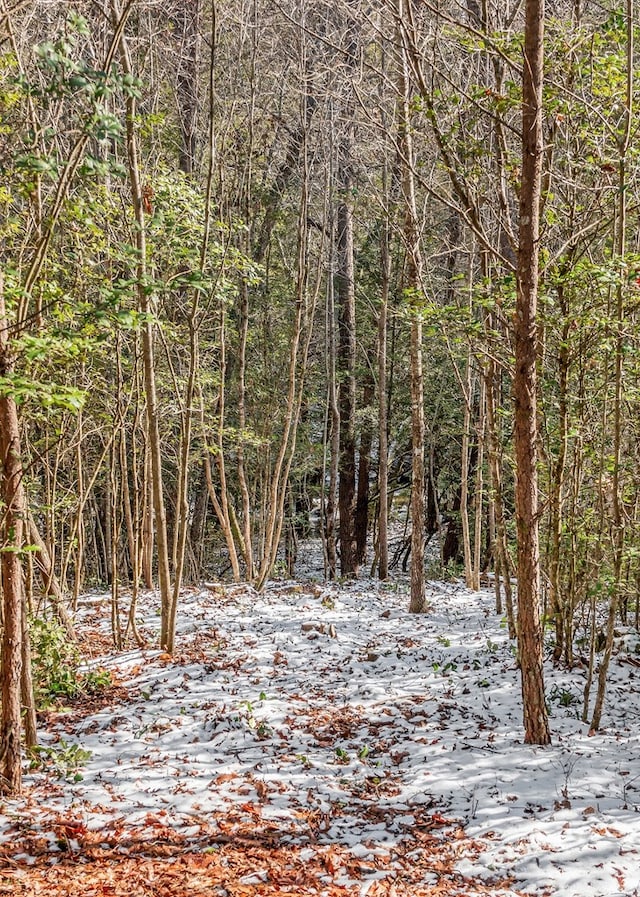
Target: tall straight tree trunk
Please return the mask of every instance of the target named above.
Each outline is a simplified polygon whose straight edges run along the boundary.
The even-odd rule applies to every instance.
[[[340,450],[340,414],[338,404],[336,344],[335,311],[335,294],[333,277],[327,278],[326,312],[327,378],[327,421],[325,438],[328,444],[329,466],[324,521],[324,529],[327,575],[330,580],[334,580],[337,574],[336,531]]]
[[[1,559],[0,563],[3,595],[3,624],[1,666],[0,767],[0,792],[7,795],[19,795],[22,784],[21,757],[21,697],[23,646],[23,576],[21,556],[26,505],[23,481],[20,434],[16,402],[13,396],[7,393],[0,395],[0,460],[2,467],[1,487],[3,507],[0,525]],[[0,279],[0,376],[9,377],[14,369],[7,322],[2,279]]]
[[[558,661],[564,656],[565,662],[570,663],[572,634],[571,620],[572,612],[563,593],[560,573],[562,531],[564,522],[563,507],[563,491],[569,442],[569,396],[568,392],[570,357],[569,348],[570,332],[573,322],[569,316],[564,286],[560,284],[557,290],[558,298],[558,305],[563,317],[560,346],[558,352],[557,390],[558,394],[558,455],[552,467],[548,501],[549,509],[550,546],[549,567],[550,613],[555,625],[554,661]]]
[[[470,440],[473,394],[473,382],[471,349],[469,349],[466,364],[466,372],[463,385],[464,399],[464,410],[461,452],[460,510],[460,518],[463,546],[465,581],[467,588],[473,588],[472,575],[472,559],[469,514],[469,481],[470,459]]]
[[[150,590],[154,589],[153,568],[154,542],[152,480],[150,452],[147,427],[144,429],[145,436],[143,448],[143,470],[142,489],[143,497],[141,514],[142,518],[141,535],[142,539],[141,550],[141,569],[143,582],[146,589]]]
[[[171,601],[167,616],[166,628],[172,644],[176,625],[178,602],[184,571],[187,541],[190,527],[189,483],[191,466],[193,414],[200,364],[199,328],[202,317],[200,307],[200,292],[196,288],[192,294],[191,304],[187,319],[189,338],[189,363],[182,410],[178,481],[175,522],[174,579]],[[200,251],[200,272],[204,277],[208,268],[208,256],[211,230],[213,182],[216,153],[216,137],[214,119],[214,104],[215,20],[214,16],[211,34],[211,51],[209,69],[209,116],[208,139],[208,163],[205,193],[204,227]],[[197,28],[199,13],[199,5],[196,1],[194,10],[195,22],[192,27]],[[194,49],[194,66],[197,61],[197,50]],[[194,40],[197,49],[197,35]],[[242,420],[241,429],[245,426]]]
[[[381,294],[378,321],[378,441],[379,447],[378,480],[379,501],[378,514],[378,577],[385,581],[388,577],[388,421],[387,394],[387,324],[389,289],[391,274],[391,265],[389,247],[389,225],[385,220],[381,238],[381,271],[382,277]],[[386,169],[383,176],[386,183]]]
[[[480,578],[482,563],[482,550],[484,491],[484,453],[486,434],[486,379],[481,375],[479,389],[480,393],[479,398],[478,416],[476,424],[477,440],[477,449],[476,472],[474,494],[474,536],[473,559],[473,573],[472,588],[477,592],[480,588]]]
[[[595,731],[600,728],[605,696],[608,671],[612,654],[616,619],[620,598],[624,545],[624,514],[621,475],[622,454],[623,375],[623,365],[625,349],[624,328],[624,288],[621,280],[617,284],[615,315],[616,336],[613,421],[613,459],[611,482],[612,507],[613,589],[609,604],[603,656],[601,660],[598,675],[598,687],[590,729]],[[627,236],[627,163],[627,157],[632,137],[634,82],[634,45],[635,7],[634,0],[626,0],[626,20],[627,40],[625,118],[624,130],[618,146],[618,209],[615,251],[621,269],[626,250]]]
[[[412,436],[411,549],[411,579],[409,612],[422,613],[427,610],[424,576],[425,465],[424,460],[425,438],[424,393],[421,304],[422,306],[422,262],[415,190],[413,144],[411,135],[410,92],[409,76],[403,24],[411,19],[407,0],[398,0],[398,44],[399,58],[398,146],[402,173],[401,177],[404,211],[403,237],[406,255],[405,288],[411,312],[410,361]]]
[[[338,500],[339,516],[340,569],[343,576],[357,575],[355,535],[356,463],[355,454],[356,368],[355,271],[354,250],[352,145],[354,134],[354,102],[351,84],[347,84],[342,111],[342,129],[338,150],[338,184],[341,195],[336,217],[337,262],[336,291],[339,310],[338,333],[338,355],[339,377],[338,404],[340,416],[340,452]],[[357,45],[354,22],[350,8],[347,12],[345,59],[348,68],[355,74]]]
[[[151,318],[151,303],[147,285],[146,230],[143,191],[139,163],[138,143],[135,128],[137,109],[134,96],[130,92],[126,99],[126,136],[128,168],[136,225],[137,270],[136,274],[139,310],[143,313],[142,340],[143,370],[146,403],[150,457],[151,483],[157,550],[158,575],[161,604],[161,646],[169,652],[173,651],[174,633],[171,623],[172,594],[169,563],[169,549],[163,483],[158,404],[155,373],[154,330]],[[120,54],[123,70],[130,78],[134,74],[127,40],[123,32],[120,38]],[[111,8],[115,23],[120,17],[119,0],[111,0]]]
[[[354,531],[356,550],[356,563],[359,567],[364,563],[366,556],[369,517],[370,473],[370,458],[373,439],[373,430],[368,415],[363,421],[361,431],[359,447],[357,492],[354,522]],[[366,375],[363,391],[363,406],[366,415],[369,411],[375,395],[375,381],[371,372]]]
[[[523,716],[526,743],[548,745],[550,738],[543,682],[542,632],[540,610],[539,503],[537,469],[538,454],[537,385],[537,301],[539,281],[540,209],[543,151],[542,100],[544,49],[544,0],[526,0],[525,13],[522,124],[522,175],[519,209],[519,240],[517,270],[517,291],[514,330],[515,351],[514,398],[514,442],[516,469],[516,492],[515,496],[517,535],[518,625],[519,649],[522,682]]]
[[[238,392],[237,403],[238,427],[239,432],[236,447],[236,462],[238,482],[240,489],[242,509],[241,524],[237,527],[240,534],[239,542],[244,559],[247,580],[253,581],[255,574],[255,566],[253,546],[252,506],[247,471],[245,449],[247,413],[247,349],[249,337],[250,306],[248,284],[244,281],[240,286],[238,296],[238,346],[236,351],[237,385]],[[249,258],[251,251],[252,210],[253,202],[253,170],[255,109],[257,86],[257,69],[256,62],[260,32],[257,20],[257,2],[253,1],[251,14],[252,18],[249,87],[249,104],[245,158],[240,205],[242,217],[248,228],[241,235],[241,251]],[[214,96],[212,92],[210,103],[210,118],[213,128],[214,114]],[[210,60],[211,79],[214,71],[214,55]],[[213,177],[213,168],[209,174]]]
[[[489,455],[489,465],[491,480],[491,499],[495,522],[494,562],[496,567],[496,587],[499,596],[499,573],[501,574],[504,588],[509,639],[516,639],[516,628],[513,609],[513,600],[511,582],[511,566],[508,551],[507,532],[504,511],[504,502],[502,480],[501,444],[499,437],[496,405],[499,391],[498,386],[495,361],[490,353],[487,369],[486,400]]]
[[[179,167],[185,174],[193,174],[196,163],[196,138],[198,129],[199,85],[199,67],[201,0],[181,0],[175,6],[172,18],[177,47],[178,67],[176,78],[176,96],[181,136],[179,159]]]
[[[34,688],[32,675],[31,650],[29,632],[28,609],[26,594],[23,587],[22,634],[21,697],[25,748],[29,751],[37,745],[37,723]]]
[[[354,516],[356,484],[355,437],[355,402],[356,396],[355,367],[356,349],[355,326],[355,304],[353,242],[353,212],[349,201],[340,203],[337,213],[338,270],[337,281],[337,295],[339,307],[339,321],[338,358],[340,374],[338,393],[338,405],[340,417],[339,485],[338,489],[340,568],[342,576],[351,576],[357,572],[354,537]],[[348,192],[343,182],[343,189]]]

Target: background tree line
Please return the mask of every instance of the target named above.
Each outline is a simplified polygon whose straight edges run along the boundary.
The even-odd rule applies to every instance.
[[[262,586],[275,573],[295,574],[298,544],[318,522],[328,578],[411,566],[411,610],[425,610],[425,545],[431,544],[428,576],[441,576],[447,566],[474,588],[492,570],[497,608],[517,635],[511,578],[524,564],[516,549],[540,525],[540,583],[532,573],[529,606],[539,605],[556,661],[590,667],[583,714],[598,728],[615,625],[638,626],[638,294],[640,278],[634,3],[547,2],[543,105],[526,100],[525,36],[545,13],[541,3],[407,0],[273,3],[266,0],[112,0],[108,3],[6,2],[0,3],[1,302],[0,418],[4,467],[4,553],[3,748],[8,788],[21,735],[17,679],[28,670],[26,617],[53,612],[72,634],[72,612],[84,588],[109,584],[114,643],[135,639],[138,589],[159,586],[162,605],[161,644],[171,652],[181,585],[223,575]],[[535,430],[529,433],[534,487],[529,524],[519,515],[515,471],[522,468],[512,384],[518,383],[526,154],[527,108],[536,113],[540,234],[528,234],[540,255],[537,315],[527,323]],[[404,528],[403,542],[389,543],[389,520]],[[531,619],[535,640],[533,655],[541,654],[539,620]],[[595,708],[589,691],[601,657]]]

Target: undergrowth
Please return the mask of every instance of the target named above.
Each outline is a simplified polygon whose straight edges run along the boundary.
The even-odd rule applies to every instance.
[[[30,634],[32,658],[32,673],[36,706],[38,710],[45,710],[63,701],[75,698],[82,694],[99,692],[111,684],[111,673],[103,668],[87,671],[81,671],[82,658],[76,644],[70,640],[63,626],[54,620],[46,620],[35,618],[30,621]]]

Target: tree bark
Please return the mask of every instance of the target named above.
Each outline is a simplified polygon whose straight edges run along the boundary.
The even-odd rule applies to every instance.
[[[338,404],[340,416],[340,453],[338,502],[339,510],[340,567],[342,576],[356,576],[358,568],[356,554],[355,533],[356,461],[355,456],[356,356],[355,262],[354,251],[352,146],[354,134],[354,104],[352,87],[348,84],[342,112],[343,128],[338,149],[338,183],[341,195],[337,210],[336,227],[337,256],[336,291],[339,310],[338,335],[338,355],[339,377]],[[355,71],[357,46],[354,22],[349,8],[345,39],[345,59],[348,69]]]
[[[482,549],[484,493],[484,452],[486,432],[486,379],[481,375],[479,390],[478,416],[476,424],[477,442],[476,475],[474,493],[474,536],[472,582],[472,588],[478,592],[480,588],[480,576],[482,565]]]
[[[401,177],[404,211],[403,236],[406,254],[405,291],[411,313],[410,362],[412,439],[411,546],[411,579],[409,612],[422,613],[427,610],[424,576],[425,465],[424,458],[425,439],[424,384],[422,352],[422,262],[415,190],[413,144],[411,133],[410,88],[405,35],[403,23],[411,19],[407,0],[398,0],[398,16],[397,20],[399,59],[398,146],[402,173]]]
[[[379,449],[378,478],[379,505],[378,510],[378,575],[380,580],[387,580],[389,563],[388,552],[388,418],[387,395],[387,325],[389,290],[391,271],[389,244],[389,225],[385,222],[381,239],[381,269],[382,281],[378,325],[378,413],[379,417],[378,438]],[[386,181],[386,169],[384,175]]]
[[[327,285],[326,310],[327,376],[328,381],[327,398],[327,421],[325,439],[328,444],[329,456],[328,480],[324,513],[324,529],[327,575],[330,580],[334,580],[337,575],[336,530],[340,450],[340,414],[338,406],[335,314],[335,299],[333,278],[329,278]]]
[[[369,517],[370,473],[370,459],[373,436],[372,426],[368,415],[375,393],[375,384],[372,373],[367,373],[363,390],[363,406],[366,416],[363,421],[360,435],[356,502],[354,520],[354,530],[356,557],[356,564],[359,568],[365,561],[366,555]]]
[[[542,103],[544,48],[544,0],[526,0],[524,46],[522,126],[522,176],[519,209],[519,240],[517,274],[517,291],[514,330],[515,353],[514,396],[514,443],[516,470],[516,518],[518,550],[518,628],[525,737],[525,743],[549,744],[550,736],[544,692],[540,598],[539,518],[537,464],[538,459],[537,380],[537,299],[539,282],[540,208],[543,150]]]
[[[26,503],[24,491],[20,433],[16,401],[9,392],[0,395],[0,457],[2,465],[2,498],[4,506],[0,526],[2,550],[0,563],[3,595],[3,624],[1,670],[1,690],[2,704],[0,720],[0,792],[12,796],[20,794],[22,782],[21,757],[21,697],[23,646],[23,576],[21,556]],[[7,377],[13,373],[14,367],[8,331],[2,280],[0,280],[0,376]]]
[[[463,429],[461,447],[460,513],[460,518],[463,548],[465,583],[470,590],[473,586],[472,560],[469,514],[470,435],[471,427],[473,382],[471,349],[468,350],[466,365],[466,374],[464,380],[464,406]]]
[[[34,690],[31,665],[31,650],[26,597],[23,593],[22,628],[22,641],[21,696],[25,747],[28,751],[37,745],[37,722]]]
[[[193,174],[196,166],[196,140],[198,129],[199,93],[198,89],[199,77],[201,0],[181,0],[176,5],[172,18],[176,40],[178,57],[178,67],[176,75],[176,96],[181,137],[179,157],[179,168],[186,174]]]
[[[356,391],[355,368],[356,349],[355,326],[355,295],[353,229],[353,213],[350,202],[340,202],[337,212],[337,238],[338,260],[337,293],[339,308],[339,335],[338,356],[340,375],[338,394],[338,404],[340,416],[340,452],[338,497],[339,519],[340,567],[342,576],[354,576],[357,572],[354,536],[354,519],[356,484],[355,438],[355,403]],[[341,187],[347,193],[349,188],[344,174]]]

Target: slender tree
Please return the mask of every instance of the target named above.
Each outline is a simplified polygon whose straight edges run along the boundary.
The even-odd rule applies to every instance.
[[[137,257],[136,275],[139,309],[144,318],[142,333],[143,364],[152,483],[152,494],[156,534],[158,574],[161,602],[161,645],[168,651],[172,651],[174,642],[174,614],[169,562],[169,550],[164,492],[158,403],[156,381],[154,337],[151,296],[148,288],[146,214],[145,207],[150,201],[145,196],[140,167],[138,137],[136,131],[136,116],[137,108],[135,87],[129,86],[126,97],[126,137],[128,170],[135,220],[135,233]],[[127,38],[123,28],[120,37],[120,56],[123,69],[132,86],[135,81],[135,75]],[[122,17],[119,0],[110,0],[114,26]]]
[[[624,297],[625,287],[619,274],[615,297],[615,319],[616,337],[614,367],[613,440],[611,493],[613,560],[613,591],[609,604],[604,649],[599,671],[597,693],[591,723],[592,731],[600,728],[606,689],[607,675],[613,648],[615,623],[620,601],[624,545],[624,511],[622,467],[623,364],[625,348],[624,319]],[[635,7],[634,0],[626,0],[626,39],[627,47],[626,70],[626,90],[623,125],[618,143],[618,212],[616,224],[615,253],[622,271],[627,239],[628,199],[628,155],[631,142],[633,122],[634,49]]]
[[[399,55],[398,146],[402,176],[403,218],[403,237],[406,256],[405,277],[405,291],[411,315],[410,350],[412,475],[411,486],[411,568],[410,613],[421,613],[427,610],[424,576],[425,436],[422,315],[423,296],[422,260],[414,175],[414,155],[411,131],[409,67],[407,61],[406,40],[403,24],[409,17],[409,0],[398,0],[397,21],[398,51]]]
[[[24,607],[21,554],[23,546],[23,535],[26,512],[26,501],[23,480],[21,437],[15,397],[5,388],[0,395],[0,462],[2,466],[2,500],[4,505],[1,523],[2,554],[1,561],[1,573],[3,596],[3,625],[1,667],[2,689],[2,707],[0,721],[0,790],[7,795],[18,795],[21,790],[21,689],[23,654],[23,617]],[[4,295],[4,284],[0,277],[0,375],[6,382],[14,372],[14,356],[9,334]]]
[[[540,585],[538,463],[537,372],[538,350],[537,327],[537,304],[539,280],[540,236],[540,211],[543,155],[542,104],[544,49],[544,0],[526,0],[522,86],[522,173],[519,210],[519,238],[517,268],[517,292],[514,323],[515,367],[513,388],[514,402],[514,447],[516,467],[516,502],[519,660],[521,669],[525,742],[535,744],[549,744],[550,737],[544,693]]]
[[[339,377],[338,404],[340,416],[340,456],[338,493],[339,517],[340,568],[343,576],[354,576],[358,570],[355,534],[356,471],[356,437],[355,433],[356,395],[356,322],[353,199],[354,192],[353,155],[355,108],[352,82],[355,77],[357,58],[357,41],[354,5],[349,1],[346,13],[347,17],[344,56],[346,64],[345,94],[341,111],[341,130],[338,147],[338,181],[339,199],[336,212],[336,292],[339,316],[338,325],[338,357]]]

